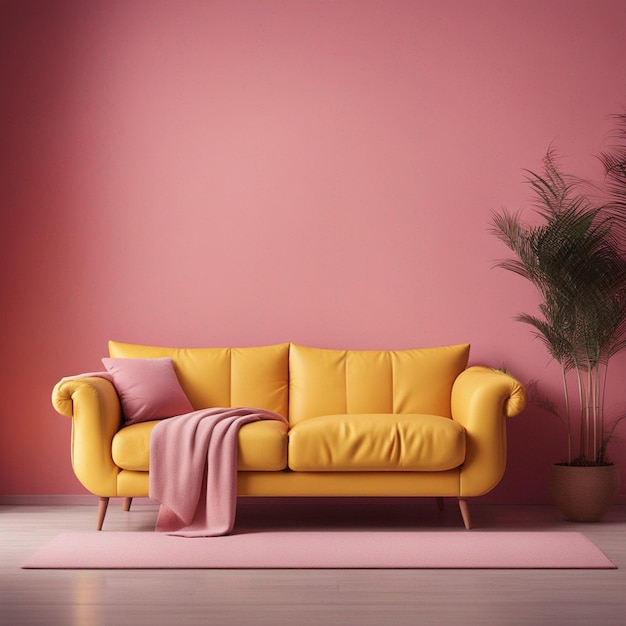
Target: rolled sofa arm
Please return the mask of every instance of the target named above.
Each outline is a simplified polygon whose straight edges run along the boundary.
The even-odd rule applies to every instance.
[[[72,419],[71,458],[74,473],[86,489],[99,497],[109,497],[117,495],[117,476],[120,470],[113,462],[111,454],[113,437],[120,428],[122,422],[120,401],[112,382],[102,377],[88,376],[80,377],[64,378],[56,384],[52,392],[52,403],[57,412]]]
[[[506,427],[506,418],[516,416],[525,408],[526,400],[524,386],[511,376],[503,372],[482,366],[473,366],[461,373],[457,378],[453,387],[451,401],[453,419],[466,429],[466,458],[461,470],[460,483],[460,497],[483,495],[495,487],[501,479],[505,471],[507,454]]]

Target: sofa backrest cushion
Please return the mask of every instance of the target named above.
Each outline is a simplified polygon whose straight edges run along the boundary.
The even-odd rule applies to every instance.
[[[109,341],[109,353],[111,358],[150,358],[171,357],[174,369],[182,387],[194,409],[217,407],[244,407],[263,408],[288,417],[288,402],[289,380],[288,363],[289,343],[258,347],[234,348],[173,348],[150,346]]]
[[[355,350],[337,350],[313,348],[292,344],[290,351],[290,373],[289,418],[292,425],[310,418],[324,415],[378,413],[417,414],[428,414],[451,418],[451,390],[456,377],[467,367],[470,345],[466,344],[442,347],[395,351]]]

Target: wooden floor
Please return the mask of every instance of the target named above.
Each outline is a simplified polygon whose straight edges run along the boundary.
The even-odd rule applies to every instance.
[[[583,532],[618,566],[618,570],[141,570],[48,571],[19,569],[22,561],[59,532],[92,530],[95,523],[96,506],[30,506],[4,505],[0,507],[0,625],[13,626],[25,624],[52,626],[190,625],[195,624],[244,626],[321,625],[364,626],[441,625],[547,625],[624,626],[626,622],[626,506],[615,507],[600,524],[565,523],[551,507],[472,506],[474,530],[577,530]],[[323,501],[243,501],[238,509],[237,526],[264,528],[406,528],[462,530],[462,522],[454,500],[440,514],[433,500]],[[126,514],[121,509],[121,501],[112,501],[103,531],[152,529],[156,515],[155,505],[139,504]]]

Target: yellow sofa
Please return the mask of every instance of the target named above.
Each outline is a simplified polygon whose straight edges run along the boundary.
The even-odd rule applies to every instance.
[[[171,358],[177,379],[194,409],[243,406],[267,409],[287,417],[289,424],[268,420],[245,424],[238,433],[238,495],[249,496],[424,496],[457,498],[466,529],[472,527],[466,499],[487,493],[499,483],[506,466],[506,418],[519,414],[525,406],[524,387],[504,372],[481,366],[468,367],[469,344],[421,349],[392,351],[319,349],[288,343],[263,347],[174,349],[110,341],[110,358]],[[58,412],[72,418],[71,459],[75,474],[85,488],[100,498],[97,528],[101,529],[110,497],[124,497],[126,509],[133,497],[149,496],[149,458],[150,434],[157,420],[125,425],[117,388],[107,378],[87,375],[62,379],[53,389],[52,402]]]

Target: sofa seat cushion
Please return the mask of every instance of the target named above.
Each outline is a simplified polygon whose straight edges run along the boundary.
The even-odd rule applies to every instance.
[[[457,467],[463,463],[465,458],[465,429],[449,418],[425,414],[350,414],[321,416],[308,419],[297,424],[289,431],[289,468],[295,471],[443,471]]]
[[[277,471],[285,469],[287,465],[287,425],[281,422],[272,420],[264,420],[245,424],[238,431],[238,471]],[[150,447],[150,434],[159,421],[149,421],[128,426],[115,433],[112,444],[112,454],[114,463],[123,470],[149,471]]]

